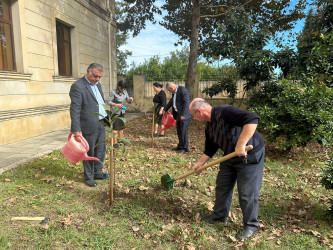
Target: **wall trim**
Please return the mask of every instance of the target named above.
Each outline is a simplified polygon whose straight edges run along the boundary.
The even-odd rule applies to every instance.
[[[30,81],[31,79],[32,74],[23,73],[11,72],[1,72],[0,70],[0,80],[13,81]]]

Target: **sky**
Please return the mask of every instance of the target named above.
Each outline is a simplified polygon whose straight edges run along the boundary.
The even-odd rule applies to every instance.
[[[153,24],[149,22],[146,27],[146,29],[141,31],[138,36],[134,37],[130,36],[128,40],[127,39],[127,44],[120,47],[120,50],[128,50],[132,52],[132,56],[128,56],[127,61],[128,66],[133,62],[138,65],[138,64],[143,63],[145,59],[149,59],[150,57],[158,55],[162,60],[166,57],[170,56],[170,53],[176,50],[180,50],[182,47],[173,45],[178,41],[178,36],[171,32],[167,30],[163,27],[158,24]]]
[[[158,55],[162,61],[165,57],[169,57],[171,52],[178,50],[182,50],[180,46],[173,46],[178,40],[178,36],[158,24],[158,20],[163,17],[156,17],[157,23],[153,25],[151,22],[147,22],[146,29],[142,30],[139,35],[135,37],[129,36],[126,44],[120,47],[120,50],[128,50],[132,52],[132,56],[128,56],[127,63],[129,66],[134,62],[137,66],[152,57]],[[304,24],[304,20],[298,22],[295,28],[296,31],[300,31]],[[163,1],[158,1],[158,5],[162,5]],[[308,7],[307,11],[310,9]]]

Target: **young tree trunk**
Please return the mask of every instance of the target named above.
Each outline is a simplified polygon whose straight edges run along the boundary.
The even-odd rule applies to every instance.
[[[192,100],[194,95],[195,77],[197,69],[198,52],[199,42],[198,43],[199,35],[200,11],[201,5],[201,0],[192,0],[193,7],[192,16],[192,27],[190,39],[190,48],[189,61],[187,73],[187,79],[185,85],[189,92],[190,98]]]

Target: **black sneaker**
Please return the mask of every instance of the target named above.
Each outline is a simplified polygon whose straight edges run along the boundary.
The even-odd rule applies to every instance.
[[[221,222],[221,223],[225,223],[226,221],[226,219],[218,218],[213,214],[209,216],[202,219],[202,223],[203,222],[210,224],[215,224]]]
[[[96,180],[104,180],[109,179],[110,175],[109,173],[104,172],[103,174],[102,172],[102,176],[96,177],[93,178]]]
[[[165,135],[158,135],[158,137],[165,137]]]
[[[249,229],[244,229],[236,235],[237,240],[250,239],[256,234],[256,231]]]
[[[97,185],[97,183],[93,180],[86,180],[84,181],[87,186],[92,187],[96,187]]]

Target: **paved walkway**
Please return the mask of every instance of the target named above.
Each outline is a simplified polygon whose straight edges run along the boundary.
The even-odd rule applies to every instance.
[[[69,128],[52,132],[39,136],[6,145],[0,146],[0,175],[7,170],[14,168],[21,164],[28,162],[35,158],[39,157],[52,152],[63,147],[67,141],[67,137],[69,132]],[[128,121],[142,116],[142,113],[126,113],[126,120]]]

